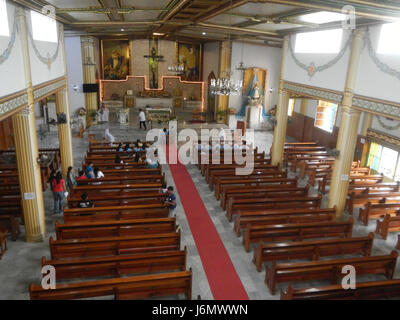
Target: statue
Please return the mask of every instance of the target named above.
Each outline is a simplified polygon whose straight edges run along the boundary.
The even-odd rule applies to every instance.
[[[248,97],[249,102],[249,106],[262,106],[262,101],[263,97],[260,93],[260,89],[258,85],[258,82],[255,82],[249,96]]]

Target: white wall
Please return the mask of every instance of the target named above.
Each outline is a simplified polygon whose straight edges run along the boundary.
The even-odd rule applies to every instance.
[[[400,128],[395,130],[389,130],[384,128],[378,121],[376,117],[377,116],[374,116],[371,128],[394,136],[400,138]],[[394,120],[389,120],[383,117],[380,117],[380,120],[386,125],[391,127],[396,125],[397,123],[398,125],[398,121]]]
[[[278,87],[279,81],[282,49],[278,48],[264,46],[260,45],[248,44],[244,43],[243,60],[245,67],[257,67],[267,69],[267,77],[265,95],[265,105],[267,110],[273,107],[277,102]],[[243,75],[241,71],[236,70],[242,59],[242,42],[233,42],[232,49],[232,54],[231,69],[233,73],[232,79],[237,80],[243,80]],[[241,109],[243,96],[230,96],[229,103],[229,107],[239,110]],[[273,88],[272,94],[269,92],[268,88]]]
[[[6,96],[25,89],[26,85],[21,47],[21,40],[18,32],[17,31],[15,41],[11,52],[8,59],[3,62],[0,66],[0,97]],[[7,7],[8,19],[10,35],[11,36],[13,29],[14,22],[15,6],[9,2],[7,2]],[[0,36],[0,54],[2,54],[7,47],[10,41],[10,37]]]
[[[334,90],[339,91],[343,91],[344,89],[348,63],[350,54],[351,46],[349,46],[341,59],[331,67],[322,71],[316,73],[311,77],[309,76],[307,71],[298,66],[292,56],[289,47],[285,55],[285,66],[283,78],[288,81]],[[295,53],[295,57],[302,63],[308,66],[314,63],[316,67],[325,65],[337,56],[337,54],[303,54]],[[344,46],[350,34],[347,30],[343,32],[342,47]],[[290,40],[294,49],[295,46],[295,41],[296,37],[292,36]]]
[[[82,56],[81,47],[81,40],[79,36],[77,37],[65,37],[66,58],[67,70],[68,82],[69,86],[68,88],[70,107],[70,112],[71,116],[75,115],[77,110],[82,107],[85,107],[85,98],[84,94],[82,90],[83,78]],[[78,85],[78,90],[76,91],[72,89],[74,85]]]
[[[361,95],[395,102],[399,103],[400,99],[400,79],[398,78],[383,72],[373,61],[370,56],[367,46],[365,45],[361,58],[357,84],[356,86],[355,93]],[[379,60],[398,72],[400,72],[400,55],[389,55],[377,54]],[[370,27],[370,33],[373,49],[376,52],[378,46],[381,29],[381,26],[377,26],[373,27]],[[398,41],[398,39],[393,39],[394,41]]]
[[[41,61],[37,56],[34,51],[33,44],[29,38],[28,40],[31,66],[32,74],[32,82],[33,86],[50,81],[63,76],[64,75],[63,50],[62,44],[60,43],[58,54],[54,62],[49,66]],[[34,40],[34,44],[42,57],[53,56],[57,49],[58,44],[49,42],[41,41]],[[27,28],[32,30],[30,11],[26,9]],[[57,37],[60,38],[59,32]],[[58,28],[58,22],[57,25]]]

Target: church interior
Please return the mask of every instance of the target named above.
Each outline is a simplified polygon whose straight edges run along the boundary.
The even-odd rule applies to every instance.
[[[400,47],[400,4],[393,0],[145,0],[0,0],[0,300],[159,300],[363,300],[400,298],[400,267],[397,262],[400,245]]]

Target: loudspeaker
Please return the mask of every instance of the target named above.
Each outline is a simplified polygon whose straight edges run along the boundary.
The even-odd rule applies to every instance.
[[[67,122],[67,117],[65,113],[61,113],[57,114],[57,123],[60,124],[66,124]]]
[[[98,92],[99,90],[99,84],[97,83],[95,84],[83,84],[83,92],[86,93],[91,93]]]

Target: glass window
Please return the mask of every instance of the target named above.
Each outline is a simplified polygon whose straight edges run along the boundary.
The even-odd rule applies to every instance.
[[[288,116],[293,116],[295,104],[295,99],[289,99],[288,114]]]
[[[367,166],[376,171],[379,171],[380,160],[382,151],[382,146],[376,143],[371,143],[370,148],[369,155],[368,159]]]
[[[304,15],[300,17],[300,20],[307,22],[318,24],[328,23],[336,21],[342,21],[346,19],[346,15],[339,13],[325,11],[322,11],[318,12]]]
[[[389,148],[383,147],[378,171],[379,173],[383,173],[386,177],[393,179],[395,173],[397,158],[398,160],[398,152]]]
[[[397,167],[396,172],[394,178],[395,181],[400,181],[400,158],[397,164]]]
[[[312,32],[302,33],[298,33],[296,36],[295,53],[325,53],[330,54],[338,53],[341,47],[342,41],[343,29],[334,29],[332,30],[328,30]]]
[[[0,36],[4,36],[8,37],[10,36],[9,31],[9,26],[7,12],[7,8],[5,0],[0,0]]]
[[[329,132],[332,132],[335,124],[337,111],[337,104],[332,103],[330,102],[319,100],[319,104],[318,104],[315,118],[315,122],[314,125],[319,128]]]
[[[397,23],[393,23],[385,24],[382,26],[378,45],[377,53],[382,54],[386,54],[399,55],[400,53],[400,42],[398,41],[393,41],[393,39],[397,39],[398,36],[400,32],[400,23],[396,22]]]
[[[56,21],[52,18],[31,10],[32,33],[33,39],[40,41],[53,42],[58,43],[57,34],[57,25]]]

